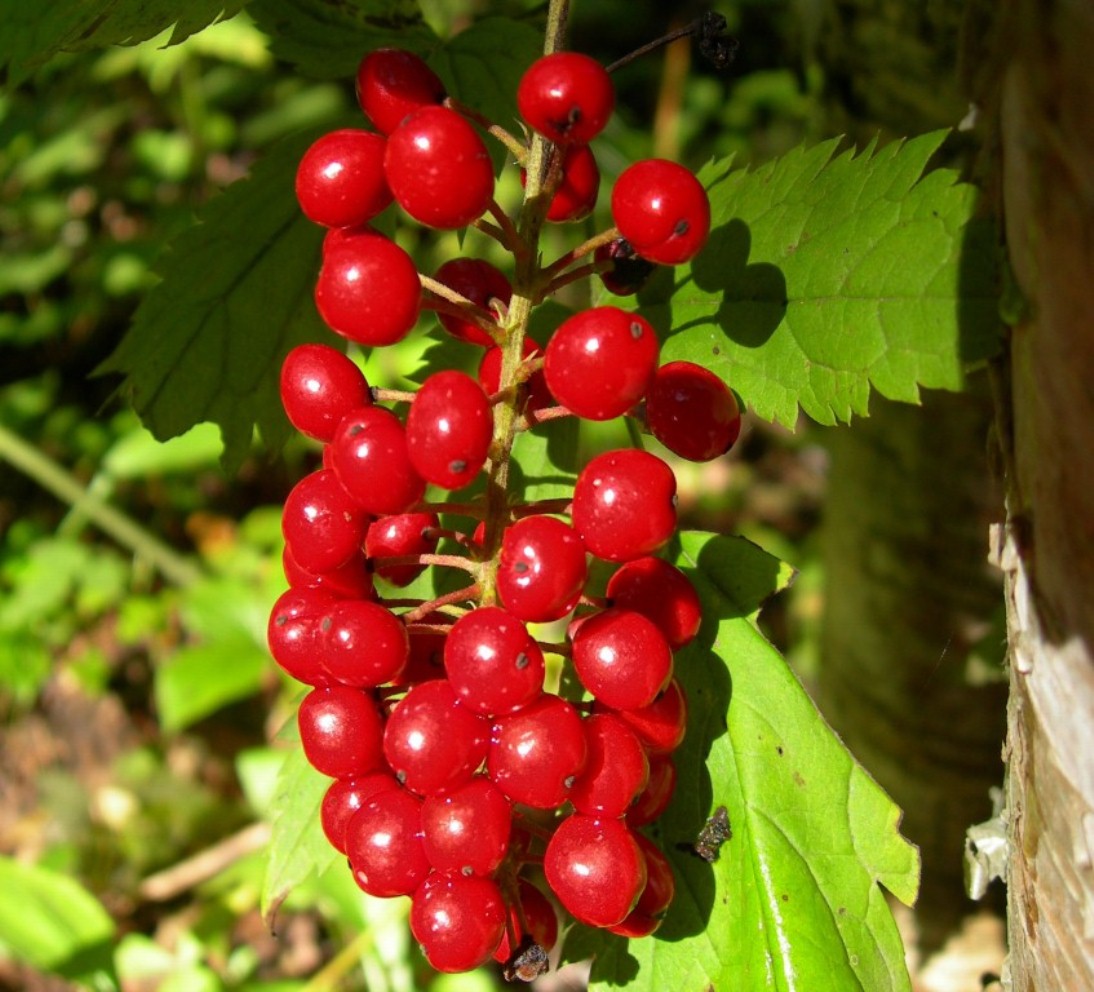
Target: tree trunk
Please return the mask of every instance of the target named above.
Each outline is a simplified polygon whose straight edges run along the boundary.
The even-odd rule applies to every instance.
[[[1021,992],[1094,989],[1094,429],[1094,70],[1094,6],[1087,0],[1009,0],[1000,9],[993,46],[1002,171],[1002,204],[1009,258],[1029,315],[1015,323],[1000,391],[1001,437],[1008,466],[1008,521],[999,556],[1006,573],[1011,682],[1008,727],[1007,821],[1010,846],[1008,880],[1011,988]]]

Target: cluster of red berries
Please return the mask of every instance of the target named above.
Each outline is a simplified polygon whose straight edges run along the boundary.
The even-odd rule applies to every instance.
[[[683,361],[659,366],[656,332],[643,318],[608,305],[580,312],[559,325],[544,350],[524,336],[527,310],[574,277],[599,273],[614,292],[633,292],[654,264],[680,264],[701,250],[710,226],[706,193],[690,171],[661,159],[638,162],[621,175],[611,197],[616,228],[542,269],[533,246],[538,222],[583,218],[594,206],[600,175],[588,146],[613,111],[614,93],[608,72],[588,56],[560,52],[538,60],[521,80],[517,103],[526,125],[547,140],[541,210],[522,230],[495,203],[493,167],[479,129],[500,130],[447,98],[442,82],[408,51],[378,50],[364,58],[357,77],[359,101],[377,131],[341,130],[317,140],[300,163],[296,190],[305,215],[328,228],[316,291],[317,308],[335,333],[369,347],[396,342],[431,308],[450,335],[484,349],[477,379],[457,370],[436,371],[413,395],[373,389],[345,353],[320,343],[294,348],[282,366],[281,397],[292,425],[323,445],[323,466],[297,483],[283,506],[284,568],[290,587],[276,602],[269,622],[270,651],[288,674],[312,687],[298,709],[301,742],[310,764],[333,780],[321,807],[323,829],[368,894],[412,897],[411,928],[430,962],[441,971],[467,970],[493,957],[522,978],[538,973],[559,933],[555,911],[536,878],[576,920],[633,938],[654,932],[674,895],[673,873],[664,854],[638,830],[666,808],[677,778],[671,756],[686,732],[686,697],[673,675],[673,653],[695,638],[700,622],[699,598],[683,573],[656,555],[676,530],[675,477],[665,460],[639,449],[612,450],[593,459],[578,476],[571,502],[510,505],[503,470],[517,432],[566,413],[600,421],[638,411],[656,437],[681,456],[703,461],[725,452],[735,441],[741,420],[732,392],[711,372]],[[509,247],[518,263],[514,281],[483,259],[455,258],[427,280],[400,246],[367,224],[393,200],[413,219],[435,228],[479,227]],[[380,596],[373,581],[406,587],[430,564],[469,572],[472,584],[426,602]],[[545,653],[567,658],[585,701],[547,691]],[[485,497],[460,504],[422,503],[428,484],[450,492],[471,484],[485,469],[491,477]],[[586,591],[589,554],[619,565],[601,598]],[[565,643],[541,643],[528,628],[569,618]],[[503,139],[526,166],[525,146],[508,134]],[[452,515],[473,520],[465,532],[446,523]],[[410,403],[404,418],[381,403]],[[458,550],[438,555],[442,537]]]

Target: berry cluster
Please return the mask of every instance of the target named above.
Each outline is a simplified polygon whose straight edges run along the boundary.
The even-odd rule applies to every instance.
[[[588,145],[612,114],[614,93],[609,73],[593,59],[569,51],[547,55],[530,67],[517,90],[518,107],[535,138],[525,144],[450,99],[438,77],[415,54],[385,48],[364,58],[357,77],[359,102],[375,130],[339,130],[317,140],[299,163],[296,194],[307,217],[328,228],[315,295],[320,314],[338,335],[369,348],[398,342],[430,308],[449,335],[483,351],[477,379],[455,369],[433,373],[414,394],[372,389],[349,356],[323,343],[295,347],[281,369],[281,398],[292,425],[323,445],[322,466],[299,482],[286,499],[284,569],[290,587],[275,604],[268,627],[271,652],[286,673],[312,687],[298,709],[301,742],[310,764],[333,780],[322,803],[322,827],[364,891],[376,896],[411,896],[411,929],[436,969],[461,972],[494,957],[520,978],[539,973],[560,927],[542,884],[573,918],[632,938],[653,933],[673,898],[673,873],[663,853],[638,830],[663,812],[676,784],[672,756],[685,732],[687,706],[674,672],[674,653],[697,636],[699,599],[684,574],[656,555],[676,530],[675,477],[665,460],[637,448],[607,451],[583,467],[570,500],[514,505],[507,470],[515,435],[553,417],[641,417],[652,434],[681,457],[703,461],[724,453],[735,441],[741,420],[732,392],[711,372],[685,361],[658,366],[658,339],[646,319],[613,306],[592,307],[563,321],[543,349],[525,335],[528,311],[568,282],[598,273],[612,293],[634,292],[655,265],[679,264],[701,250],[711,222],[705,190],[688,170],[664,160],[639,161],[620,176],[611,195],[614,228],[544,267],[535,248],[541,223],[582,219],[595,206],[600,174]],[[393,201],[416,222],[443,230],[473,225],[502,243],[514,257],[514,280],[483,259],[455,258],[426,278],[403,249],[368,223]],[[495,203],[492,162],[480,131],[500,137],[526,172],[526,198],[515,220]],[[407,586],[429,565],[464,570],[471,584],[428,601],[383,597],[378,589]],[[425,502],[427,487],[460,490],[486,474],[485,494],[462,503]],[[580,688],[564,695],[549,691],[545,654],[561,657]],[[602,597],[587,590],[589,555],[617,565]],[[541,643],[529,627],[570,618],[563,643]]]

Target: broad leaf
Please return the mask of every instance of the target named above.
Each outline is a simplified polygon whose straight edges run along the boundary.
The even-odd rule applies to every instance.
[[[710,191],[713,224],[709,242],[692,264],[663,272],[640,297],[642,309],[666,337],[661,360],[693,360],[719,373],[759,416],[793,426],[800,408],[817,422],[830,424],[866,414],[871,386],[889,398],[915,403],[920,387],[961,389],[966,366],[993,354],[999,344],[994,253],[989,226],[973,219],[977,194],[973,187],[957,183],[953,170],[922,171],[946,135],[937,132],[856,155],[847,152],[833,159],[837,141],[795,151],[755,171],[730,170],[726,161],[710,163],[699,175]]]
[[[236,15],[248,0],[191,0],[184,4],[167,0],[104,0],[93,5],[79,0],[52,0],[48,3],[27,3],[22,0],[0,0],[0,23],[4,24],[0,38],[0,71],[6,69],[8,84],[17,84],[59,52],[106,48],[113,45],[140,43],[173,28],[168,44],[176,44],[212,23]]]
[[[296,886],[331,865],[339,855],[323,835],[320,820],[320,805],[330,781],[309,765],[297,739],[285,758],[271,805],[271,837],[269,847],[269,860],[261,898],[261,912],[269,922],[283,901]]]
[[[0,956],[13,957],[38,969],[60,971],[66,974],[78,974],[81,969],[74,964],[82,957],[89,959],[94,949],[108,941],[114,935],[114,923],[101,904],[72,878],[42,867],[20,863],[10,858],[0,857],[0,951]]]
[[[200,421],[210,420],[221,426],[226,468],[236,468],[249,451],[256,426],[268,446],[279,447],[290,431],[279,403],[278,382],[279,365],[290,348],[305,341],[332,339],[315,310],[313,295],[323,230],[302,217],[293,194],[293,182],[299,158],[316,135],[312,132],[287,139],[270,151],[249,178],[236,183],[202,210],[198,224],[178,237],[157,267],[163,279],[144,299],[124,340],[99,371],[125,374],[123,389],[145,425],[161,442],[183,433]]]
[[[697,642],[678,657],[677,672],[689,694],[689,734],[676,756],[679,775],[674,801],[652,833],[672,861],[677,881],[675,902],[654,938],[629,941],[578,928],[569,938],[567,957],[595,953],[591,987],[705,992],[708,988],[760,990],[838,989],[842,992],[886,992],[910,989],[900,938],[880,885],[908,904],[914,899],[918,882],[918,853],[898,832],[900,812],[836,738],[783,660],[758,631],[752,618],[763,597],[778,588],[786,573],[777,561],[744,540],[685,532],[678,561],[698,590],[708,619]],[[724,804],[733,832],[712,865],[699,858],[692,847],[708,816]]]
[[[210,715],[228,704],[251,696],[259,690],[269,669],[269,658],[249,637],[237,636],[179,650],[173,653],[155,672],[154,694],[160,722],[165,732],[178,731]]]

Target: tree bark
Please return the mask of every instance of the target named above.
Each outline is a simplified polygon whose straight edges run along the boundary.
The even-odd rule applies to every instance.
[[[1094,6],[1086,0],[1010,0],[1000,8],[992,50],[1001,157],[1003,214],[1010,263],[1027,307],[1011,333],[1009,363],[1000,375],[1000,434],[1008,468],[1008,519],[999,554],[1006,574],[1011,682],[1007,747],[1009,986],[1018,992],[1094,989],[1094,430],[1094,70]]]

